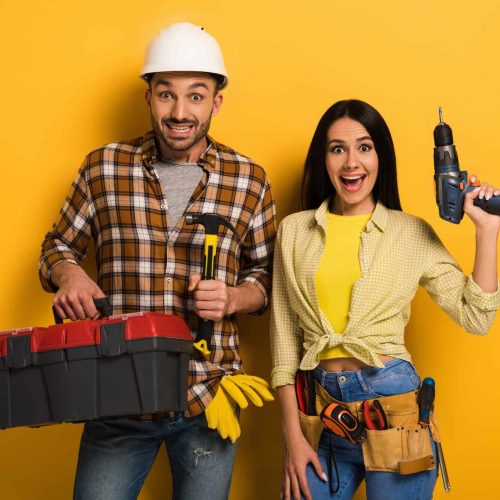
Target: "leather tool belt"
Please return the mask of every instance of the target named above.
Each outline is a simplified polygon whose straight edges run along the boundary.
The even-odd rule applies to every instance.
[[[410,474],[427,470],[431,470],[435,467],[435,463],[429,430],[418,423],[419,411],[417,401],[418,390],[385,397],[377,397],[387,417],[388,428],[383,430],[366,430],[366,438],[361,445],[363,453],[365,467],[367,471],[373,471],[396,472],[402,474]],[[362,400],[349,403],[336,400],[329,395],[325,389],[316,382],[316,415],[306,415],[299,411],[299,418],[302,431],[305,437],[314,450],[317,451],[321,434],[325,429],[319,417],[322,408],[333,401],[345,406],[360,422],[364,423]],[[441,442],[435,414],[433,410],[430,417],[430,430],[434,441]]]

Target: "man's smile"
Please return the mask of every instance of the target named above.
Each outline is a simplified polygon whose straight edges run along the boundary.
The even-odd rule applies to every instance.
[[[173,138],[178,138],[180,139],[185,138],[190,135],[191,131],[195,128],[196,124],[192,122],[183,122],[179,123],[170,121],[164,121],[163,124],[166,129],[169,136]]]

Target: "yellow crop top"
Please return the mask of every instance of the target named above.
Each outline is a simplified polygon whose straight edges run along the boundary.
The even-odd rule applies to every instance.
[[[319,306],[321,310],[330,322],[335,333],[342,334],[349,320],[352,290],[355,282],[361,278],[361,272],[359,260],[360,234],[370,220],[371,214],[366,214],[354,216],[344,216],[327,213],[326,245],[315,275],[315,283]],[[328,359],[353,356],[339,345],[332,348],[325,348],[319,355],[320,359]]]

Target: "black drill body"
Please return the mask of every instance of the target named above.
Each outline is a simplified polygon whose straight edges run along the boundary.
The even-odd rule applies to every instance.
[[[462,220],[464,213],[463,206],[466,193],[474,189],[479,183],[469,184],[467,171],[460,171],[458,156],[454,143],[452,130],[450,126],[443,122],[442,115],[440,107],[440,123],[434,128],[434,176],[436,188],[436,201],[439,208],[439,214],[442,219],[458,224]],[[493,196],[490,200],[475,198],[474,204],[489,213],[500,215],[500,196]]]

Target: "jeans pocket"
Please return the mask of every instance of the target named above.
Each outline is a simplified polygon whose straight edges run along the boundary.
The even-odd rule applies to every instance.
[[[371,369],[368,374],[363,376],[364,381],[369,390],[376,396],[389,396],[417,390],[420,385],[420,378],[411,364],[407,362],[402,362],[396,366],[378,369]]]

